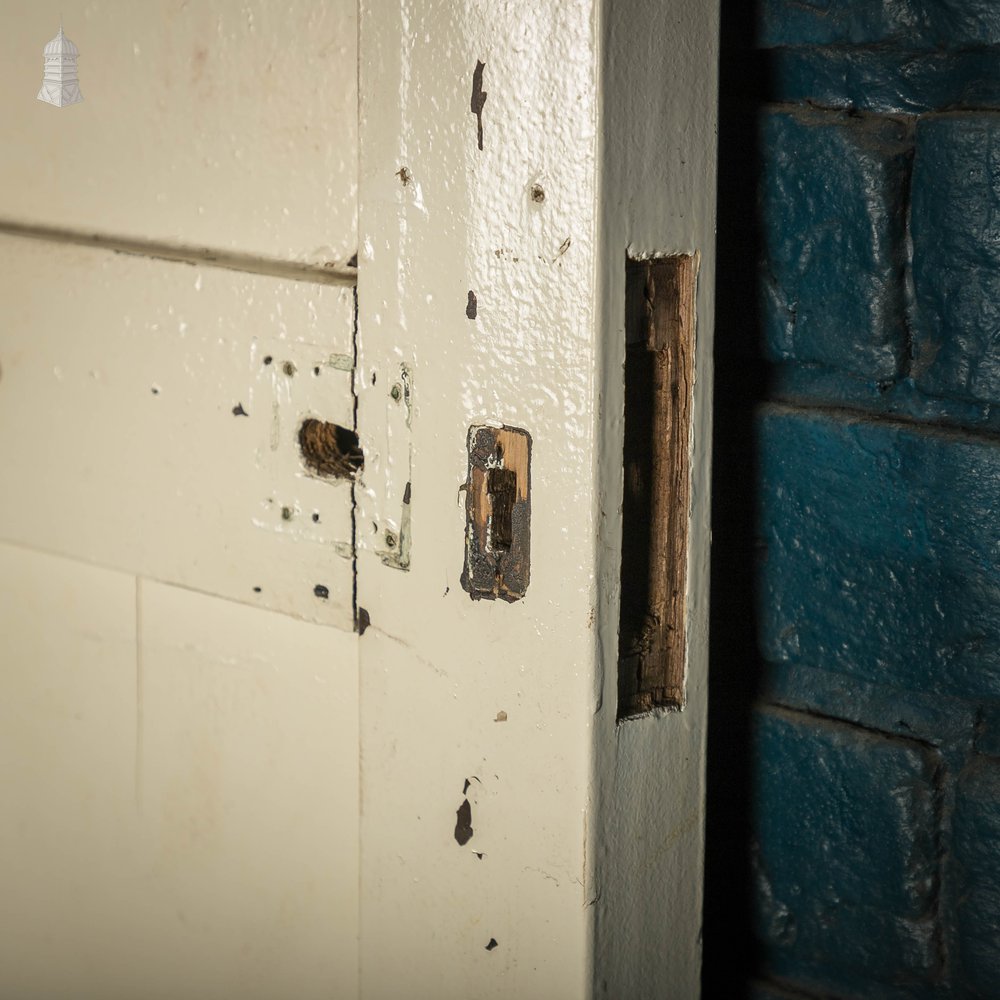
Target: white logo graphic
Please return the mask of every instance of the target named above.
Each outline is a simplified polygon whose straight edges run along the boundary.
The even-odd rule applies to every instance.
[[[37,99],[59,107],[77,103],[83,100],[80,90],[77,72],[78,47],[65,36],[61,23],[59,32],[44,48],[44,78]]]

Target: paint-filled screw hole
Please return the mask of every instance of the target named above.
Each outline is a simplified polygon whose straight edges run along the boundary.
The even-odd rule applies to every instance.
[[[270,366],[273,362],[273,356],[268,355],[263,358],[263,366]]]
[[[291,377],[295,375],[297,370],[295,365],[291,361],[287,361],[282,364],[282,369],[285,375]]]
[[[403,392],[401,385],[397,383],[392,386],[390,391],[390,395],[393,400],[398,401],[402,398]]]
[[[327,600],[329,597],[329,589],[327,586],[320,584],[316,584],[313,591],[316,597],[323,600]]]
[[[485,950],[491,951],[498,947],[498,943],[496,939],[491,937],[488,943],[485,947]]]
[[[537,183],[530,186],[530,196],[532,201],[537,204],[540,204],[544,202],[546,197],[544,189]]]
[[[397,538],[395,534],[391,531],[386,531],[385,536],[385,542],[388,548],[395,548],[397,544]]]
[[[293,512],[290,507],[284,506],[281,511],[281,516],[284,521],[290,521],[293,516]]]
[[[319,376],[321,372],[321,370],[319,366],[314,366],[313,371],[313,375],[315,376]]]
[[[317,512],[313,512],[313,514],[311,515],[313,523],[319,523],[320,519],[320,514]]]
[[[358,435],[354,431],[336,424],[308,417],[302,423],[299,430],[298,440],[303,461],[307,469],[323,477],[353,479],[364,464],[364,457],[359,445]]]

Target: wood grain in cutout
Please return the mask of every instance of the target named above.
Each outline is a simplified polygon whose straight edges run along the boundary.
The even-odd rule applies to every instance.
[[[690,501],[690,433],[694,371],[695,295],[698,255],[678,255],[626,262],[626,331],[624,485],[619,652],[619,719],[658,709],[684,707],[686,590]]]
[[[466,487],[467,522],[465,563],[460,581],[473,600],[500,598],[507,601],[519,600],[526,591],[530,577],[530,437],[526,431],[518,428],[472,427],[469,436],[469,472]]]

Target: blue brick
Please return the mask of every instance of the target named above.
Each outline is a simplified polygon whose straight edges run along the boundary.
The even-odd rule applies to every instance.
[[[894,990],[904,988],[907,996],[931,996],[939,965],[938,929],[934,919],[937,883],[936,754],[916,742],[877,736],[857,727],[772,708],[757,712],[754,755],[755,821],[754,869],[757,886],[757,933],[765,951],[765,968],[782,979],[875,997],[900,995]]]
[[[815,666],[766,663],[760,682],[759,694],[769,702],[854,723],[865,728],[945,747],[948,753],[962,757],[971,750],[974,736],[978,748],[991,732],[995,741],[998,734],[995,728],[988,731],[980,714],[977,727],[977,707],[967,701],[900,688],[868,683],[850,675],[819,670]]]
[[[818,362],[872,378],[891,379],[901,370],[906,344],[904,315],[905,193],[911,154],[907,128],[896,121],[857,118],[834,113],[802,110],[770,112],[762,120],[761,217],[764,231],[761,276],[761,301],[767,351],[772,359]]]
[[[995,514],[1000,487],[1000,446],[997,441],[837,415],[772,407],[763,412],[759,426],[759,532],[763,546],[758,571],[758,637],[764,659],[848,674],[867,682],[956,697],[1000,698],[1000,519]]]
[[[758,16],[758,43],[764,46],[840,45],[886,45],[904,49],[963,48],[1000,44],[1000,9],[995,0],[762,0]]]
[[[886,114],[919,114],[946,108],[990,108],[1000,105],[1000,62],[995,51],[985,49],[950,52],[903,52],[883,47],[863,48],[833,46],[829,47],[775,49],[766,55],[767,97],[775,102],[810,102],[827,107],[849,109]]]
[[[995,402],[1000,401],[1000,113],[963,113],[930,117],[918,123],[912,202],[913,274],[915,293],[913,374],[919,387],[928,393]]]
[[[1000,764],[988,758],[979,758],[960,776],[953,828],[953,852],[958,905],[957,940],[959,980],[970,992],[960,994],[986,998],[996,997],[1000,988],[1000,866],[996,863],[1000,846]]]
[[[815,994],[807,994],[788,986],[770,982],[756,982],[751,984],[748,1000],[815,1000]]]
[[[985,703],[979,707],[975,738],[975,749],[980,753],[1000,757],[1000,703]]]
[[[926,17],[919,2],[911,0],[799,0],[762,0],[758,16],[758,43],[764,46],[783,46],[880,43],[890,41],[911,44],[926,32]]]

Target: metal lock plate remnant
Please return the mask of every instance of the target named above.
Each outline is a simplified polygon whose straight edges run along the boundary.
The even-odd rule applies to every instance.
[[[472,426],[468,436],[469,467],[466,485],[466,531],[465,562],[461,583],[473,600],[501,598],[511,603],[523,597],[528,586],[530,572],[530,435],[523,429],[508,427]]]

